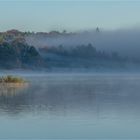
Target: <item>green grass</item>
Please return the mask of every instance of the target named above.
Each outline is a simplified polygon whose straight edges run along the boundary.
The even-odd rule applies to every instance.
[[[6,76],[0,77],[0,83],[25,83],[25,80],[23,78],[19,77],[11,76],[12,75],[8,75]]]

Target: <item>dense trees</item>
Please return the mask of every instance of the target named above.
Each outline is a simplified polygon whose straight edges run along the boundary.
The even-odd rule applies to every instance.
[[[42,63],[40,62],[43,61],[41,57],[37,51],[33,46],[30,46],[26,44],[19,42],[14,42],[10,43],[6,42],[4,42],[0,44],[0,68],[12,68],[27,67],[38,66]]]
[[[53,67],[61,67],[66,68],[64,67],[71,68],[71,67],[76,68],[81,67],[86,68],[84,67],[88,68],[92,67],[93,68],[106,67],[110,68],[115,67],[113,68],[122,66],[122,63],[126,64],[125,63],[126,61],[127,60],[122,57],[121,58],[117,52],[107,53],[105,51],[101,51],[97,50],[96,49],[92,44],[87,44],[89,45],[81,45],[73,47],[67,47],[60,45],[57,47],[55,47],[41,48],[39,51],[45,59],[48,66]]]
[[[91,44],[87,44],[89,45],[81,45],[73,47],[66,47],[62,45],[60,45],[57,47],[39,48],[40,52],[46,52],[46,55],[50,53],[60,55],[60,56],[75,57],[91,59],[97,58],[100,59],[121,59],[121,58],[118,54],[117,52],[112,52],[112,54],[107,53],[104,51],[97,51],[95,47]]]

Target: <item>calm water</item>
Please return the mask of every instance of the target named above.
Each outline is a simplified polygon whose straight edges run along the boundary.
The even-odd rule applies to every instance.
[[[0,138],[15,139],[75,139],[94,139],[129,139],[140,138],[140,75],[125,75],[121,74],[113,75],[114,74],[109,75],[97,74],[99,75],[91,74],[47,74],[45,75],[28,76],[24,75],[29,81],[29,85],[25,87],[16,88],[10,87],[1,87],[0,92]]]

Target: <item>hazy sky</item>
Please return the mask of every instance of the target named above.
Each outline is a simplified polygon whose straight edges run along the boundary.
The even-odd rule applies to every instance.
[[[61,30],[65,29],[69,31],[80,30],[84,30],[93,29],[98,26],[98,27],[106,29],[110,29],[127,28],[131,27],[140,26],[140,1],[129,0],[119,0],[121,1],[113,0],[97,0],[99,1],[91,0],[90,1],[86,0],[50,0],[51,1],[45,0],[0,0],[0,31],[4,31],[8,29],[17,29],[25,31],[25,30],[36,31],[40,31]]]

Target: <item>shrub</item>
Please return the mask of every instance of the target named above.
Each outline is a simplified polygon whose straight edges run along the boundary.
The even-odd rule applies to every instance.
[[[20,77],[16,77],[9,75],[8,76],[0,77],[0,83],[24,83],[26,81],[24,79]]]

